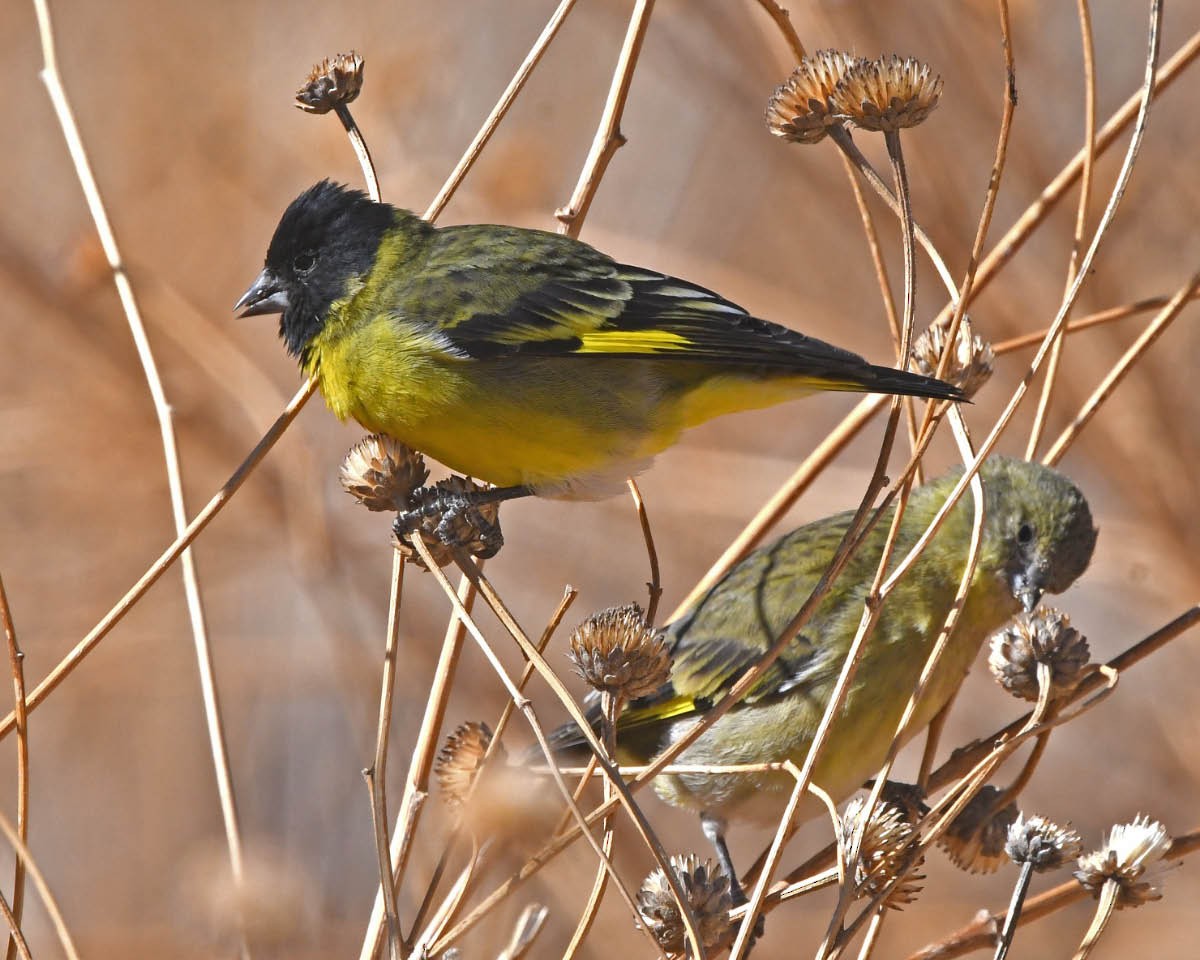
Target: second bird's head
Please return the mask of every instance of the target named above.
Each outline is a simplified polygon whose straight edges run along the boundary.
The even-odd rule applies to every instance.
[[[985,523],[984,552],[996,551],[995,556],[981,556],[981,566],[999,572],[1014,600],[1027,611],[1035,609],[1044,593],[1060,594],[1079,578],[1090,563],[1098,536],[1089,506],[1081,490],[1066,476],[1042,464],[995,455],[986,461],[981,472],[985,488]],[[945,478],[946,490],[962,473],[958,469]],[[969,514],[971,498],[967,494],[959,504]]]
[[[388,204],[374,202],[364,193],[324,179],[300,195],[288,206],[276,228],[267,251],[264,268],[233,308],[242,316],[281,313],[280,333],[290,355],[301,358],[311,340],[320,332],[334,303],[352,292],[352,287],[369,273],[375,263],[384,234],[396,224],[397,210]]]

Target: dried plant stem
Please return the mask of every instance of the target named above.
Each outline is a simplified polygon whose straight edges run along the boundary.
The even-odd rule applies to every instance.
[[[884,257],[875,224],[853,164],[843,152],[842,164],[859,212],[893,341],[897,365],[905,365],[901,343],[902,337],[900,321]],[[917,437],[914,402],[912,397],[904,397],[902,401],[911,450],[916,449]],[[919,465],[914,476],[918,485],[923,482],[923,471]]]
[[[923,791],[927,792],[928,781],[936,761],[937,748],[947,720],[959,691],[956,690],[949,700],[935,716],[931,721],[927,729],[925,742],[917,778],[917,785]]]
[[[806,55],[806,50],[790,19],[788,11],[779,6],[774,0],[756,0],[759,4],[777,25],[795,60],[798,64]]]
[[[27,709],[31,711],[41,704],[129,611],[229,501],[294,419],[316,388],[316,380],[310,379],[300,389],[263,437],[222,487],[171,544],[118,602],[97,624],[55,667],[27,698]],[[0,739],[11,733],[17,723],[15,714],[10,713],[0,724]]]
[[[677,619],[735,565],[743,559],[757,546],[819,476],[889,401],[885,395],[871,395],[862,398],[853,410],[828,434],[817,448],[766,503],[671,614],[667,622]],[[1173,298],[1159,296],[1115,307],[1072,321],[1063,327],[1063,333],[1070,335],[1168,305]],[[1000,356],[1042,344],[1052,328],[1048,327],[993,344],[995,355]],[[1200,299],[1200,290],[1193,290],[1187,300]]]
[[[425,710],[407,771],[404,789],[390,846],[390,870],[393,888],[398,888],[403,879],[420,815],[428,794],[428,782],[435,756],[453,679],[462,649],[465,629],[457,619],[448,625],[428,693]],[[360,954],[360,960],[370,960],[380,949],[384,926],[384,884],[380,885],[375,898]],[[470,584],[462,583],[456,596],[464,609],[468,609],[475,592]]]
[[[857,169],[872,188],[898,218],[902,215],[901,203],[884,182],[854,142],[849,130],[840,125],[836,124],[829,128],[829,137],[842,151],[847,160]],[[957,289],[950,271],[940,253],[929,236],[918,224],[914,223],[913,228],[916,240],[922,245],[951,297],[957,298]]]
[[[366,142],[351,114],[348,105],[342,101],[334,105],[334,111],[347,134],[361,167],[370,197],[378,203],[382,198],[377,176]]]
[[[479,589],[481,595],[580,729],[599,764],[657,864],[664,872],[667,883],[676,899],[693,954],[699,960],[705,955],[693,912],[665,851],[627,785],[617,772],[575,701],[539,651],[530,642],[504,603],[473,560],[458,549],[454,557],[461,570]],[[636,920],[638,914],[636,904],[588,828],[588,820],[580,811],[555,764],[553,754],[530,703],[516,691],[473,622],[467,622],[468,630],[482,647],[529,723],[557,786],[571,808],[580,831],[606,866],[615,885],[622,894]],[[440,583],[444,578],[434,569]],[[420,542],[418,550],[428,549]]]
[[[393,557],[389,609],[381,687],[379,715],[374,762],[362,772],[369,788],[372,819],[390,951],[393,960],[399,960],[402,954],[400,929],[395,888],[389,851],[386,791],[386,768],[394,692],[399,630],[399,619],[403,588],[404,558],[400,550],[392,549]]]
[[[563,960],[573,960],[593,924],[599,909],[607,884],[607,874],[603,866],[599,864],[589,897],[570,941],[563,955]],[[603,723],[603,744],[608,758],[616,763],[616,723],[621,707],[620,698],[606,692],[601,695]],[[601,845],[606,857],[611,858],[614,838],[614,817],[608,816],[602,822],[603,835]],[[602,781],[604,799],[608,801],[614,797],[611,781],[605,777]],[[631,478],[630,483],[636,499],[636,488]]]
[[[948,960],[994,946],[997,942],[997,931],[1006,919],[1004,912],[981,912],[972,922],[939,941],[922,948],[909,956],[907,960]],[[1049,915],[1088,896],[1088,891],[1073,879],[1065,882],[1027,901],[1015,925],[1021,926]],[[1189,855],[1200,849],[1200,830],[1194,830],[1173,839],[1164,857],[1175,858]]]
[[[1074,232],[1067,270],[1066,285],[1068,290],[1075,278],[1086,223],[1095,159],[1096,119],[1096,77],[1092,23],[1088,0],[1077,0],[1082,46],[1085,96],[1085,122],[1084,159]],[[1043,432],[1055,386],[1065,340],[1061,333],[1053,343],[1042,392],[1038,404],[1025,453],[1025,460],[1033,460]]]
[[[634,503],[647,552],[650,575],[650,579],[646,584],[648,591],[648,602],[645,614],[645,623],[653,626],[662,592],[659,563],[651,528],[643,497],[634,478],[627,478],[627,484]]]
[[[1104,402],[1137,361],[1153,344],[1200,289],[1200,272],[1196,272],[1188,281],[1171,299],[1103,379],[1067,428],[1061,433],[1043,459],[1048,466],[1057,464],[1065,452],[1091,420]]]
[[[423,219],[431,222],[437,219],[478,158],[524,86],[526,82],[577,1],[573,0],[561,0],[558,6],[463,155],[423,215]]]
[[[831,431],[763,506],[672,613],[667,622],[675,621],[689,609],[731,569],[757,547],[768,533],[786,514],[830,463],[838,456],[889,401],[886,395],[871,395],[862,398],[851,412]]]
[[[877,944],[883,921],[889,908],[881,905],[875,909],[873,914],[859,954],[858,960],[868,960]]]
[[[1025,860],[1022,864],[998,940],[994,960],[1004,960],[1010,948],[1033,875],[1033,863]]]
[[[79,960],[79,956],[57,902],[51,893],[44,876],[33,857],[28,847],[7,817],[0,811],[0,828],[12,846],[16,857],[24,861],[29,876],[36,888],[68,960]]]
[[[13,619],[2,577],[0,577],[0,624],[3,628],[13,685],[17,736],[17,833],[23,843],[28,841],[29,799],[29,752],[25,685],[23,665],[24,655],[20,649]],[[17,857],[14,864],[13,894],[9,917],[12,934],[7,949],[7,960],[13,960],[14,952],[21,951],[23,956],[29,955],[20,928],[23,911],[26,872],[23,858]]]
[[[52,26],[46,0],[34,0],[44,63],[41,75],[50,97],[113,278],[147,382],[160,431],[173,519],[177,536],[182,536],[188,524],[185,506],[178,449],[171,412],[134,292],[122,261],[116,240],[59,72]],[[212,668],[212,659],[194,560],[189,548],[181,554],[181,572],[199,672],[206,724],[234,884],[240,888],[245,878],[235,794],[228,757],[222,716]],[[239,932],[242,956],[249,956],[243,932]]]
[[[1025,243],[1080,176],[1089,152],[1082,147],[1077,154],[1044,189],[1037,200],[1027,208],[982,262],[976,274],[973,296],[978,295]],[[1143,116],[1147,93],[1144,83],[1107,121],[1096,136],[1094,155],[1100,157],[1132,121]],[[1200,54],[1200,31],[1196,31],[1163,66],[1153,81],[1153,92],[1160,95]],[[1157,58],[1157,31],[1155,54]]]
[[[627,141],[620,130],[620,122],[655,0],[636,0],[618,60],[612,83],[599,125],[579,179],[568,204],[556,211],[555,216],[559,223],[559,232],[574,237],[578,236],[605,171],[614,154]]]
[[[983,757],[992,751],[992,744],[1008,741],[1029,725],[1034,714],[1031,710],[994,733],[956,751],[930,778],[930,791],[936,791],[958,781]],[[1200,605],[1198,603],[1107,662],[1105,666],[1113,671],[1123,673],[1200,623]],[[1102,686],[1107,681],[1099,672],[1082,680],[1068,696],[1057,702],[1060,709],[1078,702]]]
[[[14,907],[10,906],[6,898],[0,893],[0,913],[9,927],[10,935],[10,944],[8,952],[10,958],[18,954],[25,960],[33,960],[24,935],[20,928],[19,920],[14,911]]]
[[[952,311],[943,349],[935,374],[938,378],[945,376],[951,358],[954,354],[960,326],[975,285],[979,261],[992,219],[1006,162],[1008,146],[1017,99],[1015,84],[1015,66],[1008,4],[1007,0],[998,0],[997,4],[1004,66],[1001,120],[993,162],[976,232],[962,283],[957,294],[952,294],[949,306]],[[930,429],[932,421],[932,408],[927,406],[921,431]]]
[[[414,929],[420,929],[445,867],[449,854],[460,838],[462,824],[457,824],[444,844],[445,848],[440,856],[413,924]],[[537,646],[539,652],[544,651],[570,606],[578,595],[578,591],[568,586],[544,629]],[[493,728],[493,735],[484,756],[483,765],[487,764],[499,747],[515,707],[514,702],[510,699],[505,702],[499,718]],[[536,671],[533,665],[527,661],[517,682],[517,689],[523,693],[527,684]],[[451,621],[460,631],[464,629],[456,616]],[[463,592],[463,584],[470,584],[469,580],[463,577],[459,590],[460,597]],[[583,786],[582,782],[574,796],[577,802]],[[453,919],[453,912],[446,914],[445,923]],[[571,816],[567,810],[564,814],[564,824]],[[474,597],[476,592],[472,585],[470,597]],[[473,783],[468,798],[472,795],[476,784]]]
[[[1104,883],[1101,891],[1097,908],[1092,921],[1072,959],[1075,960],[1085,960],[1091,953],[1107,925],[1112,913],[1121,890],[1120,884],[1116,880],[1110,879]]]
[[[1172,298],[1164,295],[1132,302],[1107,309],[1070,322],[1064,327],[1064,333],[1069,335],[1161,308],[1169,304]],[[996,354],[1000,355],[1039,345],[1045,338],[1049,328],[1043,329],[1020,335],[994,344],[993,348]],[[1200,290],[1194,290],[1189,300],[1200,298]]]
[[[876,775],[860,822],[856,828],[846,869],[850,874],[854,871],[870,813],[875,808],[913,718],[937,666],[949,645],[977,566],[985,516],[984,490],[977,474],[970,481],[973,503],[972,526],[966,559],[958,587],[941,629],[927,657],[916,685],[907,702],[880,771]],[[845,884],[827,930],[825,940],[829,950],[836,953],[844,946],[842,925],[854,893],[853,884]],[[860,631],[866,626],[867,614],[877,617],[889,593],[900,580],[895,573],[882,584],[890,552],[886,551],[877,573],[872,593],[875,603],[865,611]],[[949,417],[961,458],[966,465],[974,459],[974,453],[967,429],[958,407],[950,408]],[[901,564],[899,568],[907,568],[915,559],[923,543],[919,542]],[[823,949],[817,956],[826,955]]]

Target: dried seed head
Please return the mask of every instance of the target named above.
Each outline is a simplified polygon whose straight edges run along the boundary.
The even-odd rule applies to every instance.
[[[1163,824],[1139,814],[1132,823],[1112,826],[1106,845],[1080,858],[1074,876],[1096,898],[1108,881],[1117,884],[1119,889],[1115,905],[1118,909],[1137,907],[1148,901],[1161,899],[1165,872],[1179,864],[1162,860],[1172,844]]]
[[[864,831],[854,880],[856,898],[880,895],[897,877],[903,877],[883,902],[888,908],[899,909],[915,900],[923,885],[924,875],[916,873],[923,862],[923,856],[908,864],[911,846],[917,837],[917,832],[901,807],[881,801],[875,807]],[[865,798],[859,796],[850,801],[841,819],[841,843],[844,849],[849,847],[865,811]]]
[[[297,108],[315,114],[325,114],[339,105],[352,102],[360,93],[363,81],[364,61],[361,56],[352,51],[322,61],[314,66],[303,86],[296,93]]]
[[[1042,817],[1034,816],[1026,819],[1020,814],[1008,830],[1005,852],[1017,864],[1029,863],[1036,872],[1044,872],[1056,869],[1079,856],[1081,846],[1080,835],[1068,826],[1064,828]]]
[[[456,810],[461,809],[471,791],[472,786],[482,766],[492,735],[490,728],[482,722],[465,722],[457,727],[450,735],[437,755],[434,766],[434,774],[446,804]],[[504,755],[503,748],[499,746],[492,762],[502,762]]]
[[[363,439],[348,451],[340,469],[339,479],[344,489],[371,511],[401,512],[409,508],[412,493],[425,482],[428,472],[421,454],[385,435],[371,434]]]
[[[656,691],[668,680],[671,658],[663,634],[645,623],[643,611],[636,603],[624,606],[607,609],[588,618],[571,634],[569,655],[579,675],[595,689],[628,700],[633,700]]]
[[[831,102],[838,116],[868,131],[893,132],[922,123],[936,106],[942,90],[942,77],[933,74],[928,66],[913,58],[901,58],[895,54],[872,61],[863,60],[851,66],[833,91]]]
[[[694,854],[670,856],[670,864],[685,894],[698,926],[697,932],[707,948],[719,942],[731,926],[728,914],[732,906],[729,878],[720,866],[707,860],[702,861]],[[659,868],[650,873],[638,891],[637,902],[642,922],[662,948],[671,956],[683,955],[686,947],[685,927],[676,902],[663,870]]]
[[[925,801],[926,793],[919,785],[891,780],[885,782],[881,794],[881,802],[899,808],[905,821],[915,827],[930,810]]]
[[[497,501],[478,504],[469,504],[454,515],[447,532],[439,529],[443,521],[443,513],[436,513],[422,518],[416,530],[396,540],[396,547],[407,559],[424,568],[420,555],[408,540],[413,536],[422,536],[437,567],[443,567],[453,562],[454,552],[453,543],[473,556],[485,559],[495,556],[503,545],[503,537],[498,518],[500,505]],[[482,491],[489,488],[468,478],[455,475],[440,481],[425,489],[427,495],[423,500],[434,503],[440,494],[458,494]]]
[[[1030,701],[1037,701],[1039,693],[1038,664],[1046,664],[1050,669],[1051,698],[1056,698],[1070,692],[1081,678],[1083,669],[1089,662],[1090,654],[1086,638],[1071,626],[1066,614],[1051,608],[1040,608],[1030,613],[1021,613],[1014,622],[993,636],[988,661],[989,668],[998,683],[1015,696]]]
[[[938,842],[953,864],[961,869],[971,873],[993,873],[1005,860],[1005,847],[1009,830],[1019,814],[1015,801],[997,808],[1005,792],[990,785],[982,788],[958,815]]]
[[[969,317],[964,315],[959,327],[952,352],[943,379],[960,387],[967,399],[971,399],[993,374],[995,356],[991,345],[980,337],[974,335]],[[916,369],[926,376],[936,376],[941,356],[945,349],[948,331],[945,326],[935,325],[927,329],[913,344],[911,353]]]
[[[805,144],[818,142],[825,137],[830,126],[840,122],[830,104],[829,97],[846,71],[860,59],[842,51],[823,50],[805,57],[786,80],[776,88],[768,102],[766,114],[767,127],[772,134],[792,142]]]

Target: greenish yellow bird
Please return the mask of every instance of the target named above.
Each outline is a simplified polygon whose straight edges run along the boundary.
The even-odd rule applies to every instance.
[[[501,500],[529,494],[584,499],[610,495],[690,427],[727,412],[763,407],[819,390],[865,391],[959,400],[960,390],[936,379],[869,363],[854,354],[756,317],[707,289],[654,271],[621,264],[579,240],[544,231],[492,225],[435,227],[410,212],[372,201],[362,193],[324,180],[300,195],[285,211],[270,242],[263,271],[235,306],[243,316],[281,312],[280,335],[305,372],[316,377],[331,411],[424,452],[450,468],[496,486],[475,499]]]
[[[632,702],[618,717],[617,744],[621,762],[645,764],[688,731],[756,663],[800,609],[831,562],[853,515],[848,511],[805,525],[746,557],[667,630],[672,659],[669,681],[656,692]],[[1044,592],[1062,593],[1083,573],[1091,558],[1097,535],[1086,498],[1068,478],[1046,466],[998,456],[987,459],[980,472],[985,490],[985,517],[978,561],[953,638],[938,664],[906,736],[922,731],[955,693],[984,641],[1022,609],[1033,610]],[[922,555],[886,600],[859,662],[855,679],[812,776],[838,803],[879,770],[907,703],[956,594],[967,557],[974,506],[969,493],[956,504]],[[800,633],[740,701],[677,759],[682,764],[750,764],[787,760],[802,764],[855,634],[889,529],[890,511],[877,522]],[[795,783],[787,773],[663,775],[655,779],[656,792],[669,803],[696,811],[729,876],[736,878],[723,835],[728,816],[774,823]],[[920,537],[961,475],[960,469],[914,490],[901,522],[892,567],[896,566]],[[571,724],[552,733],[551,742],[568,756],[584,745],[578,728]],[[599,730],[600,713],[594,705],[589,717]],[[814,801],[801,814],[814,815],[819,809]]]

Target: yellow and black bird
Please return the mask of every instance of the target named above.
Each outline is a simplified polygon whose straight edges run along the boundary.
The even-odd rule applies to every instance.
[[[331,411],[418,449],[455,470],[495,485],[474,495],[475,502],[527,495],[588,499],[610,495],[688,428],[724,413],[767,406],[821,390],[874,392],[960,400],[959,389],[935,379],[870,363],[852,353],[754,316],[708,289],[645,268],[623,265],[579,240],[539,230],[491,225],[436,227],[416,216],[328,180],[306,190],[287,208],[270,242],[263,271],[234,307],[244,316],[281,312],[280,336],[305,373],[316,376]]]

